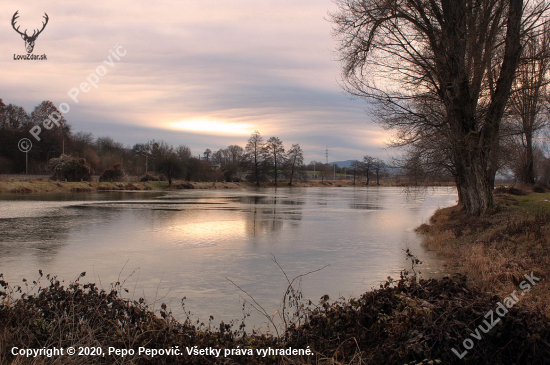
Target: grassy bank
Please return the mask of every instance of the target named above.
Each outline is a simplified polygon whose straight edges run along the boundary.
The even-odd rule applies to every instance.
[[[471,283],[486,292],[502,296],[517,289],[526,272],[531,272],[542,280],[522,304],[543,312],[550,317],[550,193],[528,193],[515,189],[501,189],[495,192],[497,207],[483,217],[469,218],[458,206],[438,210],[432,217],[429,223],[419,227],[417,231],[425,234],[424,243],[426,248],[437,251],[447,262],[449,272],[457,272],[467,275]]]
[[[164,191],[186,189],[247,189],[256,188],[256,184],[245,182],[189,182],[181,180],[175,180],[169,189],[168,182],[162,181],[139,182],[135,181],[123,182],[70,182],[54,181],[50,180],[46,177],[21,177],[6,177],[0,178],[0,193],[75,193],[105,191],[121,190],[140,191]],[[337,180],[323,182],[319,180],[314,180],[305,182],[294,182],[292,187],[354,187],[352,181]],[[380,186],[408,186],[405,182],[389,181],[382,181]],[[260,188],[274,188],[275,186],[271,183],[262,183]],[[287,183],[282,182],[276,187],[280,188],[290,188]],[[367,186],[365,182],[357,182],[355,187],[363,187]],[[368,186],[377,186],[372,183]]]

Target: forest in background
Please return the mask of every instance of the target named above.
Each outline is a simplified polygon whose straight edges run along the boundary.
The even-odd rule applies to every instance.
[[[248,181],[256,183],[270,181],[276,184],[281,180],[291,184],[293,180],[305,181],[309,179],[343,179],[379,184],[381,179],[394,178],[412,185],[452,181],[452,176],[443,161],[436,162],[432,156],[426,157],[425,151],[410,149],[404,154],[386,161],[367,155],[352,161],[349,166],[341,166],[319,161],[304,162],[304,153],[299,144],[294,144],[287,151],[279,138],[272,137],[265,141],[259,132],[254,132],[244,146],[233,145],[217,150],[206,149],[198,154],[184,144],[173,146],[164,141],[152,139],[129,147],[106,136],[96,137],[86,132],[74,132],[68,121],[63,118],[58,126],[42,130],[39,141],[33,141],[33,147],[28,153],[28,167],[25,163],[26,155],[17,148],[19,140],[30,137],[29,131],[59,109],[50,101],[43,101],[29,114],[24,108],[13,104],[6,105],[0,98],[0,174],[21,174],[46,175],[56,177],[55,164],[64,152],[66,161],[72,161],[84,170],[74,176],[56,175],[59,180],[78,181],[90,179],[107,171],[106,180],[111,181],[123,180],[126,175],[153,179],[161,177],[191,181],[220,181],[235,182]],[[547,186],[550,182],[550,165],[546,111],[541,108],[537,115],[537,125],[532,140],[532,179],[525,160],[529,160],[524,135],[519,127],[514,127],[514,118],[509,121],[509,136],[506,141],[506,154],[503,153],[499,171],[502,178],[512,179],[521,183],[536,183]]]
[[[286,149],[279,137],[271,137],[266,140],[257,131],[252,134],[244,146],[233,145],[217,150],[206,149],[198,154],[184,144],[175,146],[161,140],[152,139],[129,147],[106,136],[94,137],[91,133],[75,132],[65,118],[59,119],[59,126],[53,124],[51,129],[42,129],[39,142],[33,139],[33,145],[27,156],[18,149],[18,141],[29,136],[32,128],[41,124],[53,114],[62,115],[51,101],[43,101],[29,114],[24,108],[13,104],[6,105],[0,98],[0,174],[51,174],[56,180],[85,181],[98,174],[108,181],[122,180],[126,176],[142,176],[146,179],[164,177],[168,180],[183,179],[190,181],[220,181],[235,182],[248,181],[257,183],[272,181],[276,186],[281,179],[290,185],[296,180],[335,178],[336,174],[354,181],[362,180],[379,184],[381,179],[390,175],[389,171],[392,166],[381,159],[366,155],[346,167],[317,161],[304,162],[304,152],[298,143]],[[428,176],[417,167],[404,163],[402,171],[417,183]],[[437,178],[445,179],[443,175]]]

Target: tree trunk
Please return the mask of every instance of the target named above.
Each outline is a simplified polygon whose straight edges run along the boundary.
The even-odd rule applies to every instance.
[[[459,200],[459,202],[470,216],[479,216],[494,206],[493,190],[494,174],[487,164],[482,152],[476,149],[464,150],[458,157],[456,162],[457,170],[456,182]]]
[[[277,174],[278,176],[277,169],[278,171],[277,166],[277,158],[275,154],[274,171],[274,185],[276,186],[278,185]]]
[[[254,160],[254,167],[256,182],[257,187],[260,187],[259,167],[259,165],[257,153],[259,152],[255,151]]]
[[[476,111],[477,100],[471,98],[471,87],[464,64],[459,65],[458,60],[463,60],[461,56],[465,51],[462,40],[455,35],[464,29],[447,28],[449,39],[457,41],[450,50],[445,59],[445,64],[449,66],[449,77],[446,81],[449,88],[443,97],[448,113],[448,122],[451,127],[453,142],[453,158],[456,170],[457,189],[459,190],[459,199],[469,216],[480,216],[495,205],[492,193],[496,170],[495,158],[498,153],[498,139],[500,126],[520,58],[521,52],[521,22],[523,11],[523,0],[510,0],[504,53],[500,72],[487,112],[484,116],[481,128],[476,128]],[[465,23],[460,23],[461,27],[465,28]]]
[[[532,133],[526,133],[526,152],[524,172],[524,183],[532,185],[536,184],[535,183],[534,159]]]

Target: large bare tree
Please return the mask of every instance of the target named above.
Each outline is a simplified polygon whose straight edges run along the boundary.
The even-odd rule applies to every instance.
[[[523,61],[518,68],[517,75],[509,104],[511,140],[508,145],[515,153],[509,161],[516,177],[525,184],[535,184],[535,145],[534,140],[539,132],[549,124],[549,115],[548,104],[550,94],[548,88],[550,81],[550,27],[544,27],[540,31],[532,32],[528,35],[523,51]]]
[[[380,122],[388,128],[397,130],[402,143],[414,143],[426,136],[443,139],[444,148],[453,170],[460,202],[470,215],[480,215],[494,205],[492,192],[497,165],[495,160],[498,153],[499,131],[521,56],[523,35],[541,24],[548,9],[546,1],[512,0],[336,0],[340,11],[331,15],[336,36],[340,42],[339,50],[343,64],[344,87],[353,95],[374,101]],[[441,117],[435,118],[425,110],[436,110]]]
[[[227,148],[229,155],[230,160],[231,158],[231,162],[236,163],[236,164],[240,163],[244,156],[244,149],[241,147],[237,145],[231,145]]]
[[[273,173],[274,181],[274,185],[277,186],[278,184],[278,180],[279,170],[283,165],[285,161],[285,150],[282,141],[277,137],[270,137],[264,147],[265,161],[271,166]]]
[[[369,185],[370,181],[371,173],[373,169],[375,158],[371,156],[365,155],[363,158],[362,168],[366,178],[366,185]]]
[[[288,163],[290,171],[289,172],[289,181],[288,185],[292,187],[293,178],[295,174],[296,170],[298,170],[303,163],[304,159],[303,155],[303,151],[299,144],[293,144],[291,148],[287,153],[286,159]]]
[[[264,149],[265,143],[261,135],[258,131],[254,131],[249,139],[245,149],[248,161],[250,162],[252,179],[259,188],[260,182],[264,162]]]

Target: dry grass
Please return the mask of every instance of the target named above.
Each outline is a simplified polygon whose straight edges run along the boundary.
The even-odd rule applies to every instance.
[[[189,182],[182,180],[174,180],[170,189],[167,181],[160,181],[138,182],[135,177],[130,177],[126,182],[61,182],[48,180],[48,177],[26,177],[24,175],[13,177],[0,177],[0,193],[8,192],[19,193],[72,193],[102,191],[119,190],[152,190],[156,191],[177,190],[186,188],[199,189],[247,189],[256,188],[255,183],[243,182]],[[366,187],[365,182],[358,182],[355,186],[351,180],[335,180],[333,181],[328,179],[323,182],[319,180],[301,181],[294,181],[292,187]],[[380,187],[408,186],[406,182],[402,182],[394,180],[382,180]],[[288,183],[283,181],[277,187],[271,183],[262,183],[259,188],[291,188]],[[447,186],[447,184],[433,183],[428,186]],[[369,187],[378,187],[372,181]]]
[[[532,193],[523,195],[497,194],[497,208],[482,217],[468,218],[459,206],[438,210],[427,224],[418,227],[417,232],[425,234],[424,244],[427,249],[436,251],[446,259],[450,271],[467,275],[471,282],[486,292],[501,296],[505,296],[517,289],[525,274],[532,272],[541,280],[531,293],[522,300],[522,305],[539,306],[545,307],[546,312],[550,317],[550,255],[549,251],[550,237],[550,213],[549,194]]]

